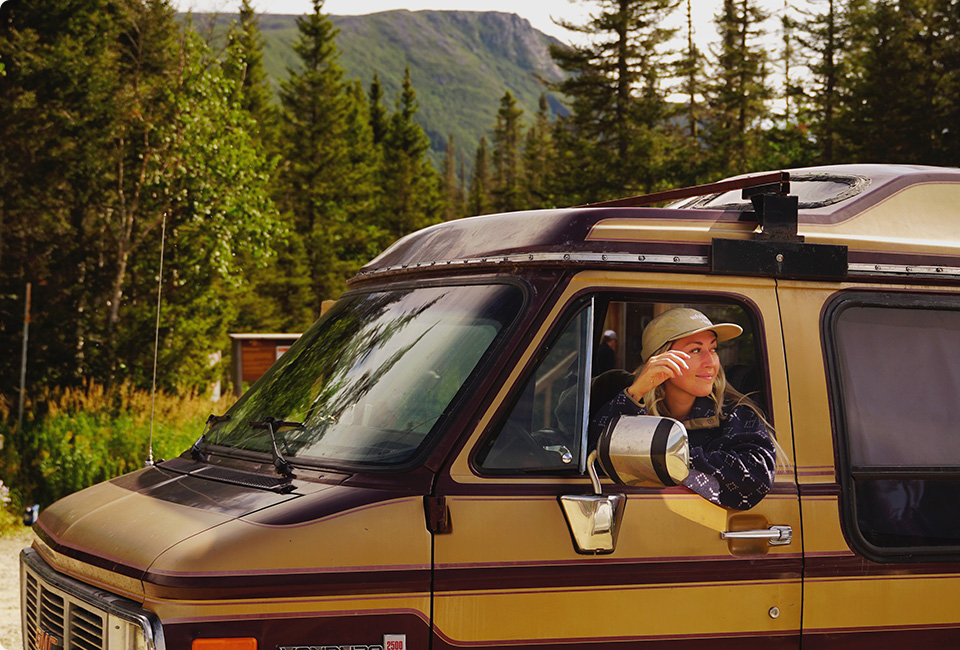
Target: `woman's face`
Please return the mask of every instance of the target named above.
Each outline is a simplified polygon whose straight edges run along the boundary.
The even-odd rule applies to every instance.
[[[679,339],[673,342],[670,349],[683,351],[691,357],[687,362],[688,368],[678,377],[670,379],[666,382],[668,390],[678,390],[696,397],[708,396],[712,391],[714,382],[720,366],[717,351],[717,338],[715,333],[709,330]]]

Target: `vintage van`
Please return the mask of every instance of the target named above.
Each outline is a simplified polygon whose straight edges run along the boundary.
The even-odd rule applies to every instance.
[[[851,648],[960,646],[960,169],[865,165],[812,168],[746,176],[695,188],[577,208],[482,216],[438,225],[405,237],[361,270],[345,295],[222,417],[211,417],[204,435],[182,455],[71,495],[43,511],[21,562],[23,632],[28,650],[177,650],[486,648],[524,645],[571,648]],[[586,432],[591,415],[611,395],[609,383],[594,377],[594,353],[604,330],[617,331],[616,367],[632,371],[639,364],[640,330],[655,314],[681,303],[744,327],[744,335],[720,347],[727,375],[764,410],[789,461],[760,505],[745,511],[721,509],[676,482],[686,473],[687,444],[682,426],[658,418],[624,418],[607,436],[606,456],[597,463]]]

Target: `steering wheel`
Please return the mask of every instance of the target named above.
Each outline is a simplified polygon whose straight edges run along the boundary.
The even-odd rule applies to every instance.
[[[492,469],[544,469],[557,468],[566,463],[562,460],[564,453],[561,448],[569,454],[563,432],[556,429],[547,428],[531,433],[515,422],[508,420],[483,463],[485,467]],[[558,447],[553,449],[547,447]]]

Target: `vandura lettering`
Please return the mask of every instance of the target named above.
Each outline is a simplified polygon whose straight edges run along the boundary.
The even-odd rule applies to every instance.
[[[305,645],[303,646],[278,646],[278,650],[384,650],[383,645]]]

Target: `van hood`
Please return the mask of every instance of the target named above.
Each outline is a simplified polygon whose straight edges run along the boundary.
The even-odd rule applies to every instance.
[[[159,556],[177,544],[242,517],[285,503],[289,503],[332,488],[342,477],[332,483],[295,481],[287,493],[219,480],[212,480],[183,472],[189,461],[179,458],[90,487],[61,499],[43,511],[34,529],[38,539],[35,545],[47,561],[57,570],[139,600],[143,592],[142,580]],[[268,475],[243,472],[255,482],[261,478],[271,481]],[[235,469],[222,474],[241,475]]]

